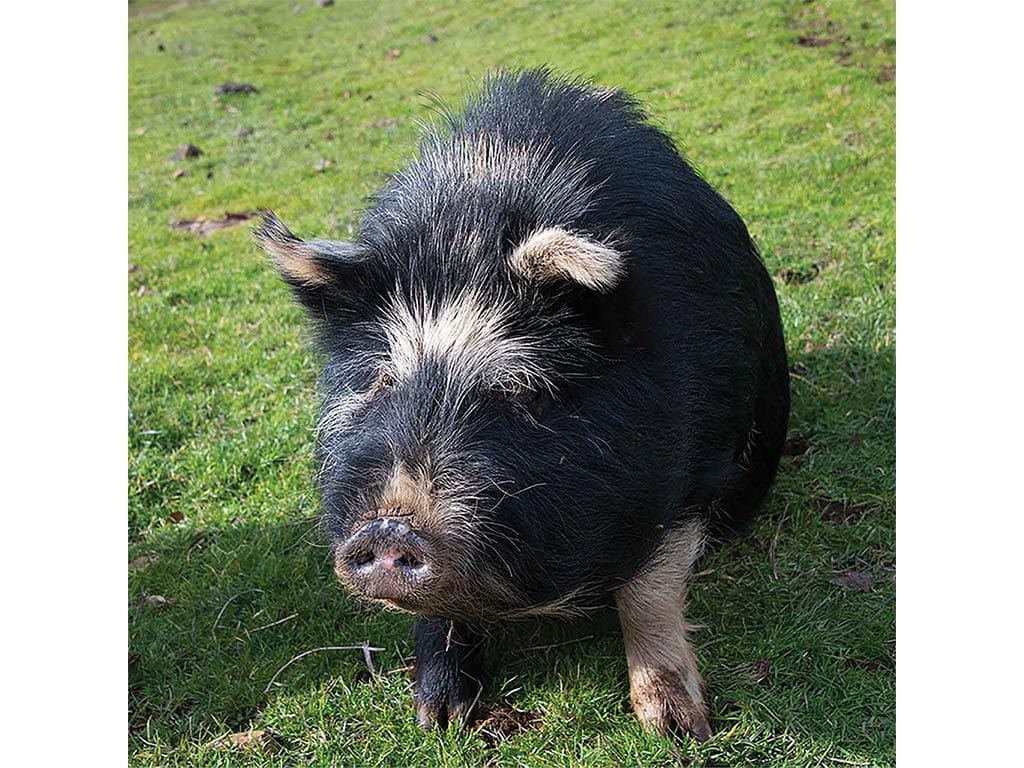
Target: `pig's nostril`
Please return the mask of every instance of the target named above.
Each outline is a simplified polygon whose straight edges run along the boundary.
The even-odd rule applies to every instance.
[[[360,550],[349,556],[349,561],[353,567],[362,568],[372,564],[375,559],[375,553],[371,550]]]
[[[407,551],[392,551],[385,554],[377,552],[371,548],[361,548],[349,554],[346,559],[349,565],[353,570],[362,571],[396,569],[405,571],[418,570],[425,565],[424,559],[413,552]]]
[[[415,569],[420,567],[423,565],[423,561],[411,553],[404,553],[397,557],[393,561],[395,566],[401,568]]]

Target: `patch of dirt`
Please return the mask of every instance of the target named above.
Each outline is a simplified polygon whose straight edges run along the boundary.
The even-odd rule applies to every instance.
[[[847,591],[866,592],[870,592],[874,584],[874,580],[871,575],[860,571],[852,570],[848,570],[830,580],[831,583]]]
[[[811,442],[809,438],[796,432],[790,432],[787,435],[783,448],[783,456],[801,456],[807,453],[811,447]]]
[[[836,56],[834,61],[841,66],[853,66],[851,59],[853,53],[851,49],[847,48],[843,48]],[[849,42],[849,36],[840,42],[846,43]]]
[[[245,211],[241,212],[226,212],[221,219],[209,219],[202,215],[194,219],[181,219],[171,224],[172,229],[187,231],[198,236],[205,237],[217,231],[238,225],[256,218],[258,214],[253,211]]]
[[[879,67],[879,58],[891,60],[889,40],[877,47],[868,45],[863,35],[859,33],[856,42],[840,24],[828,16],[827,4],[806,2],[790,19],[789,28],[795,32],[794,44],[807,48],[828,49],[834,62],[841,67],[850,67],[854,66],[873,71]],[[880,83],[889,82],[894,76],[895,64],[891,61],[882,61],[876,80]],[[863,22],[858,25],[861,31],[871,29],[871,23]]]
[[[129,571],[137,571],[142,569],[151,563],[159,560],[159,556],[153,555],[145,555],[143,556],[137,557],[130,561],[128,567]]]
[[[539,727],[543,717],[538,713],[518,710],[509,705],[502,704],[495,707],[480,721],[476,727],[477,732],[486,744],[491,748],[527,730]]]
[[[843,140],[845,145],[856,151],[861,151],[864,146],[864,141],[861,132],[857,131],[851,131],[844,134]],[[845,103],[849,104],[851,100],[848,96]]]
[[[841,26],[833,20],[828,18],[825,6],[819,3],[807,5],[795,14],[789,27],[802,33],[796,37],[794,42],[802,47],[815,48],[826,47],[836,42],[846,42],[850,39],[848,35],[843,35]]]
[[[818,277],[827,265],[827,262],[819,261],[811,264],[805,267],[791,267],[781,270],[777,275],[778,278],[788,285],[795,285],[804,284],[813,280]]]
[[[825,47],[835,42],[832,38],[820,36],[812,34],[813,35],[802,35],[797,37],[795,42],[802,47],[809,47],[813,48],[820,47]]]
[[[218,749],[229,750],[266,755],[276,755],[284,748],[279,736],[268,730],[251,730],[232,734],[222,737],[215,742],[214,747]]]
[[[259,91],[252,85],[248,83],[230,82],[226,82],[219,85],[214,88],[214,95],[230,95],[246,93],[258,93]]]
[[[752,663],[752,671],[755,682],[759,684],[767,681],[770,677],[773,665],[771,661],[767,659],[759,659]]]
[[[868,509],[862,506],[851,504],[847,501],[825,500],[816,500],[814,504],[824,522],[836,525],[852,526],[860,522],[868,514]]]
[[[179,161],[183,159],[192,159],[200,157],[204,154],[200,148],[190,143],[188,144],[181,145],[171,157],[170,159],[174,161]]]

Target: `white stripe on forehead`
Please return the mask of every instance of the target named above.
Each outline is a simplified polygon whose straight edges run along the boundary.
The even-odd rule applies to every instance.
[[[487,304],[471,291],[467,290],[437,307],[424,293],[411,306],[396,295],[392,296],[384,321],[384,330],[390,351],[390,366],[398,378],[410,376],[426,357],[446,361],[452,377],[463,382],[483,382],[500,385],[505,384],[533,385],[543,383],[547,378],[539,362],[536,340],[528,337],[515,336],[509,328],[514,309],[504,304]]]

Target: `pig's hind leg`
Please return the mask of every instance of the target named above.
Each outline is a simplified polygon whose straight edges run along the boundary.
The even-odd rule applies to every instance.
[[[614,593],[623,633],[629,673],[632,705],[637,715],[647,729],[666,735],[678,730],[689,733],[699,740],[706,740],[711,734],[703,693],[703,684],[693,651],[686,638],[687,625],[684,618],[687,585],[694,565],[702,552],[706,537],[703,523],[691,520],[669,531],[651,559],[632,580]]]
[[[482,686],[483,665],[480,637],[462,624],[444,619],[421,617],[414,626],[415,646],[414,679],[414,695],[417,722],[422,728],[445,727],[458,720],[465,726],[470,722],[473,709],[479,697]]]

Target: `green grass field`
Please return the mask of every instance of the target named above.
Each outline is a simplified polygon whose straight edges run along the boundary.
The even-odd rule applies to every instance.
[[[129,683],[128,750],[131,765],[502,765],[883,766],[895,763],[895,3],[885,2],[636,2],[337,2],[332,8],[301,0],[301,11],[288,2],[129,3]],[[574,626],[524,625],[493,641],[496,664],[482,729],[424,734],[414,726],[410,696],[411,617],[357,606],[337,586],[316,529],[312,461],[316,368],[301,314],[241,224],[205,236],[171,226],[176,221],[272,207],[302,236],[351,237],[365,197],[410,156],[433,92],[454,105],[489,68],[543,65],[634,92],[699,170],[741,212],[776,278],[792,367],[791,448],[755,532],[708,559],[691,593],[693,638],[709,690],[715,736],[704,745],[647,736],[629,710],[625,660],[614,616],[599,614]],[[251,83],[259,92],[215,96],[213,88],[227,81]],[[360,650],[313,650],[366,643],[377,648],[372,675]],[[227,737],[253,729],[274,735],[245,747]],[[198,158],[169,159],[186,142],[203,150]]]

